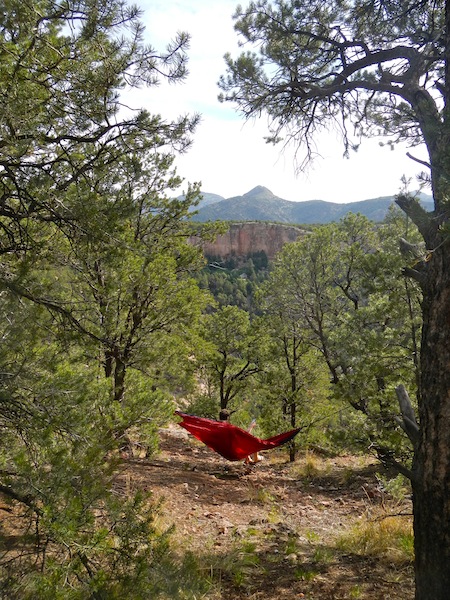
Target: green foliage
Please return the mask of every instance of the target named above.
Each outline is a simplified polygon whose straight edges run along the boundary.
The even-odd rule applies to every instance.
[[[255,299],[258,287],[266,280],[268,271],[268,260],[264,251],[250,254],[245,259],[233,257],[224,258],[209,256],[207,258],[208,264],[198,277],[199,286],[210,291],[216,302],[221,306],[234,305],[253,314],[256,310]]]
[[[441,83],[445,54],[442,32],[444,11],[442,2],[427,4],[419,2],[400,3],[390,1],[379,4],[364,0],[350,4],[341,0],[332,3],[258,0],[237,8],[235,15],[235,27],[243,44],[251,47],[236,58],[226,54],[227,73],[220,78],[221,100],[233,102],[246,117],[267,113],[271,127],[266,141],[274,143],[289,140],[302,147],[307,158],[314,154],[314,137],[316,133],[333,128],[342,136],[346,153],[357,149],[363,136],[386,134],[392,146],[402,139],[414,147],[425,140],[431,153],[440,127],[440,110],[445,103]],[[417,94],[410,93],[410,86],[416,86]],[[425,109],[428,119],[423,119]]]
[[[287,354],[287,336],[281,339],[274,330],[277,326],[276,318],[269,313],[267,318],[272,336],[272,352],[265,364],[264,370],[260,376],[260,385],[257,404],[260,415],[258,422],[268,436],[290,428],[300,427],[301,431],[290,445],[291,460],[295,458],[296,448],[306,448],[311,444],[328,445],[327,428],[332,421],[336,412],[336,406],[330,399],[328,374],[316,352],[306,349],[295,355],[295,366],[292,360],[294,356]]]
[[[191,229],[187,215],[198,199],[199,185],[190,186],[181,200],[171,198],[181,183],[173,168],[175,152],[187,148],[197,117],[184,117],[171,123],[144,110],[123,110],[120,94],[131,87],[157,84],[162,77],[176,81],[184,78],[188,36],[182,32],[168,45],[166,57],[144,43],[139,10],[116,0],[59,5],[47,0],[22,5],[13,0],[6,3],[0,16],[0,95],[0,150],[2,197],[0,212],[0,315],[2,343],[0,350],[0,494],[9,503],[10,519],[2,526],[0,548],[1,594],[11,598],[189,598],[200,588],[168,549],[168,532],[159,531],[154,524],[159,508],[149,499],[124,488],[117,471],[122,447],[138,442],[150,454],[157,446],[157,428],[166,422],[173,410],[170,392],[193,378],[189,357],[196,337],[195,325],[207,301],[192,278],[203,262],[199,250],[188,244]]]
[[[379,479],[381,483],[383,490],[390,496],[395,500],[400,503],[404,501],[410,495],[411,491],[411,485],[410,481],[405,478],[402,474],[398,474],[396,477],[392,478],[380,476]]]
[[[57,344],[42,345],[40,337],[31,338],[29,329],[26,344],[22,349],[22,360],[26,368],[10,384],[2,399],[2,467],[1,490],[17,519],[5,522],[0,534],[0,568],[4,597],[39,598],[93,597],[123,598],[178,597],[189,597],[189,591],[183,589],[185,572],[168,550],[167,534],[156,529],[153,520],[159,509],[150,498],[126,493],[116,475],[119,457],[116,452],[121,443],[111,432],[137,422],[147,422],[147,430],[140,428],[141,435],[149,436],[145,441],[147,445],[154,443],[156,426],[166,418],[171,404],[146,391],[142,376],[130,384],[130,402],[111,404],[109,380],[98,377],[96,370],[88,367],[80,354],[72,352],[64,358]],[[16,537],[16,549],[11,556],[9,545],[12,534]],[[29,309],[34,316],[34,306]]]
[[[143,43],[143,28],[137,8],[114,0],[108,0],[101,9],[90,2],[60,6],[49,0],[30,3],[26,9],[15,0],[11,0],[2,13],[0,24],[0,49],[3,57],[0,75],[2,102],[0,117],[3,200],[1,214],[3,221],[0,242],[1,251],[35,249],[37,242],[45,240],[45,222],[70,223],[84,215],[88,219],[95,214],[96,199],[105,189],[98,182],[99,171],[109,171],[135,153],[151,152],[168,144],[184,148],[198,119],[186,117],[172,123],[167,123],[143,110],[118,118],[121,103],[119,95],[127,86],[155,85],[162,76],[177,80],[184,77],[188,36],[180,32],[165,58]],[[98,230],[103,220],[97,219]]]
[[[27,568],[27,572],[22,578],[18,569],[6,573],[4,591],[11,597],[52,599],[57,598],[106,598],[110,599],[193,598],[207,590],[207,582],[200,575],[189,554],[184,561],[172,554],[169,547],[169,532],[157,533],[153,521],[159,509],[144,496],[137,496],[129,501],[118,500],[111,497],[108,502],[97,507],[96,514],[97,527],[95,535],[80,535],[80,522],[75,523],[77,531],[76,538],[72,539],[67,535],[71,522],[67,518],[67,507],[52,520],[42,519],[36,528],[44,545],[38,564],[28,566],[26,558],[22,559],[21,569]],[[64,546],[64,552],[58,550]]]
[[[218,414],[218,403],[217,399],[213,393],[202,393],[195,391],[189,398],[189,402],[187,412],[201,417],[212,418],[217,418]]]
[[[169,532],[156,528],[159,507],[151,498],[128,489],[118,470],[122,448],[136,442],[150,453],[157,447],[156,429],[170,417],[172,394],[199,377],[203,388],[196,400],[202,411],[241,408],[235,421],[246,425],[251,416],[261,416],[264,427],[278,429],[287,413],[290,423],[328,416],[328,369],[338,402],[347,401],[365,415],[365,437],[374,443],[390,434],[389,445],[401,450],[401,442],[392,427],[392,391],[398,380],[412,385],[417,364],[417,291],[392,275],[401,263],[389,240],[400,231],[397,219],[376,230],[358,215],[314,232],[304,242],[287,246],[277,263],[261,303],[268,320],[249,319],[256,286],[266,277],[264,256],[254,256],[244,265],[230,265],[231,275],[211,277],[202,287],[212,289],[220,307],[215,311],[207,293],[200,293],[193,276],[203,263],[199,250],[187,242],[192,232],[188,214],[198,199],[199,185],[190,186],[182,198],[171,198],[181,182],[173,167],[175,151],[186,149],[198,118],[184,117],[170,123],[146,111],[124,111],[120,94],[127,88],[157,84],[161,76],[176,81],[184,78],[188,35],[179,33],[163,55],[143,43],[143,28],[137,9],[115,0],[58,5],[51,0],[37,0],[26,5],[8,0],[0,16],[0,152],[2,196],[0,211],[0,336],[0,491],[10,518],[0,528],[0,573],[4,597],[37,598],[195,598],[204,590],[190,556],[183,564],[169,549]],[[300,33],[298,44],[307,43],[308,51],[298,56],[298,46],[282,31],[285,17],[291,25],[301,9],[279,2],[273,8],[283,13],[274,36],[261,48],[286,70],[311,69],[315,79],[324,39]],[[257,94],[268,83],[264,62],[249,54],[240,59],[235,73],[251,83],[248,92]],[[271,10],[261,1],[239,20],[240,30],[256,42]],[[342,5],[316,5],[306,8],[301,20],[328,31]],[[324,120],[354,102],[331,102],[325,96],[315,106]],[[365,107],[382,130],[391,126],[380,118],[384,106],[369,103]],[[356,7],[345,7],[346,22],[366,33],[354,18]],[[269,99],[271,116],[279,117],[278,98]],[[335,39],[331,51],[348,61],[347,44],[340,55]],[[391,131],[400,132],[409,120],[393,121]],[[269,11],[252,22],[261,7]],[[236,571],[236,584],[246,575]]]
[[[226,306],[219,308],[214,312],[203,317],[201,331],[206,344],[199,351],[197,356],[198,372],[207,395],[215,402],[217,414],[222,409],[235,409],[245,400],[245,396],[251,389],[253,379],[260,369],[258,361],[258,347],[261,342],[260,333],[254,327],[250,320],[249,314],[235,306]]]
[[[376,227],[360,215],[349,215],[339,223],[321,227],[299,242],[287,245],[279,255],[268,282],[262,293],[263,305],[267,311],[290,377],[287,381],[293,391],[298,387],[300,397],[306,399],[307,395],[296,380],[301,375],[307,390],[313,389],[307,379],[314,382],[314,370],[308,370],[302,357],[310,354],[310,361],[319,360],[327,368],[332,384],[332,391],[339,403],[345,401],[365,415],[364,427],[358,417],[356,427],[348,428],[350,416],[346,415],[333,420],[337,438],[350,440],[352,430],[355,440],[367,447],[370,443],[390,445],[398,451],[402,451],[402,436],[397,435],[394,418],[397,411],[394,387],[403,381],[411,390],[416,386],[418,333],[420,328],[419,304],[420,296],[417,289],[400,278],[402,258],[398,250],[392,247],[392,239],[398,239],[403,225],[393,218],[388,224]],[[327,394],[327,384],[317,385],[318,393]],[[344,419],[346,426],[339,425],[339,419]]]

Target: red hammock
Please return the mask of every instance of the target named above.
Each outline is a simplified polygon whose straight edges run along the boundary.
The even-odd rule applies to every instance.
[[[267,450],[281,445],[289,441],[295,437],[300,430],[300,428],[295,429],[264,440],[256,437],[244,430],[225,421],[219,421],[198,417],[177,411],[175,412],[184,420],[178,424],[189,432],[195,437],[206,445],[225,458],[231,461],[237,461],[242,460],[254,453],[263,450]]]

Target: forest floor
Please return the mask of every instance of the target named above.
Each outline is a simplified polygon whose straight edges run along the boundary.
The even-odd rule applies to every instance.
[[[322,600],[409,600],[413,598],[411,503],[409,496],[395,489],[388,493],[380,483],[387,481],[387,472],[373,459],[351,456],[325,457],[311,452],[301,455],[295,463],[288,463],[286,450],[266,452],[264,461],[250,467],[240,463],[230,463],[201,444],[176,425],[161,431],[160,453],[150,459],[133,458],[125,461],[120,481],[130,491],[141,489],[150,490],[154,497],[163,499],[161,526],[175,525],[174,542],[181,553],[187,551],[194,553],[203,570],[212,580],[210,592],[206,597],[215,600],[284,600],[299,599]]]

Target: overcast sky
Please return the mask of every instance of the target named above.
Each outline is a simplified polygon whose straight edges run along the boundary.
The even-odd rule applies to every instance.
[[[320,156],[306,171],[296,174],[293,150],[283,151],[281,146],[266,145],[267,123],[263,118],[255,122],[245,122],[229,103],[221,104],[217,99],[219,91],[217,84],[219,78],[225,71],[224,54],[230,51],[234,57],[239,52],[237,35],[233,28],[232,15],[238,2],[232,0],[136,0],[143,9],[147,41],[158,50],[163,49],[177,31],[186,31],[192,36],[189,54],[189,76],[185,82],[176,86],[163,84],[156,88],[135,92],[133,102],[167,118],[195,112],[201,113],[202,119],[194,138],[194,143],[187,155],[177,158],[177,172],[189,182],[200,181],[204,192],[216,193],[226,198],[244,194],[259,184],[264,186],[283,199],[295,201],[318,199],[336,202],[349,202],[395,194],[400,190],[402,175],[413,178],[411,189],[416,189],[415,175],[422,170],[419,165],[406,157],[407,148],[390,149],[379,145],[379,140],[365,140],[357,153],[344,160],[342,147],[331,132],[316,142]],[[414,154],[422,158],[426,156],[415,150]]]

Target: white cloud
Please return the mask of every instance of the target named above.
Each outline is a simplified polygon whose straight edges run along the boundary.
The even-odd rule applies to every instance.
[[[142,4],[148,42],[159,50],[163,49],[178,30],[187,31],[191,36],[189,55],[189,75],[186,82],[177,86],[162,84],[158,87],[133,93],[133,103],[144,106],[151,112],[158,112],[169,119],[185,113],[202,112],[202,121],[194,138],[194,144],[188,154],[177,159],[178,171],[187,181],[202,181],[202,190],[229,197],[245,193],[257,185],[268,187],[274,194],[289,200],[320,199],[339,202],[346,202],[394,194],[400,190],[402,176],[413,177],[422,170],[419,165],[406,157],[406,148],[399,148],[393,151],[380,147],[376,140],[363,140],[360,150],[349,159],[342,158],[343,150],[333,135],[322,135],[317,143],[320,155],[307,171],[296,175],[293,149],[282,152],[281,146],[267,145],[263,139],[267,132],[264,121],[245,123],[230,105],[218,103],[218,78],[226,71],[223,56],[228,51],[235,55],[239,52],[236,33],[233,28],[232,16],[237,3],[233,0],[157,0]]]

